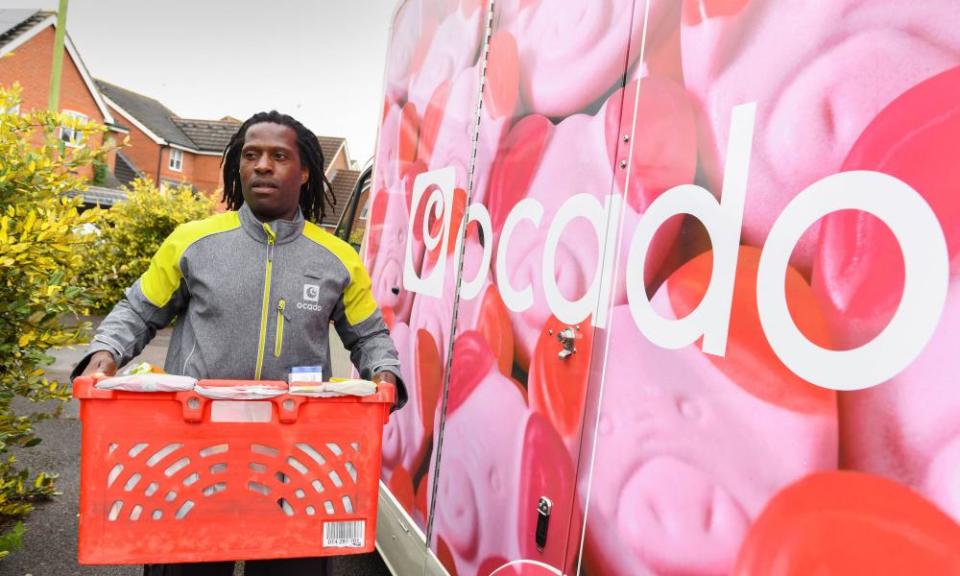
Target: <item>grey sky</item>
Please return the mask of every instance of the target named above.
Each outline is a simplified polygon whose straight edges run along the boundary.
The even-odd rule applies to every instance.
[[[274,108],[295,116],[320,135],[346,137],[351,157],[362,163],[374,153],[378,119],[382,110],[383,73],[390,21],[398,0],[73,0],[69,3],[67,29],[92,75],[159,100],[182,117],[216,119],[229,115],[242,120],[258,110]],[[0,8],[35,8],[57,10],[58,0],[0,0]]]

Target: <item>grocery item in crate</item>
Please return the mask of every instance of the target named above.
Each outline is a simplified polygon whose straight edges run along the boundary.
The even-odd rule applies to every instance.
[[[241,381],[219,380],[201,380],[195,387],[195,391],[202,396],[217,400],[256,400],[272,398],[287,393],[287,384],[281,381]]]
[[[288,377],[288,383],[299,382],[314,382],[318,383],[323,382],[323,370],[322,366],[297,366],[291,368]]]
[[[147,373],[166,374],[165,370],[161,367],[147,362],[139,362],[141,363],[128,365],[125,369],[120,372],[120,375],[149,374]]]
[[[189,391],[194,389],[197,380],[193,377],[169,374],[156,372],[150,364],[144,363],[126,370],[118,376],[103,379],[97,382],[95,387],[104,390],[114,390],[140,392],[170,392]]]
[[[289,394],[312,397],[359,396],[368,396],[377,393],[377,384],[368,380],[358,379],[345,379],[335,378],[327,382],[292,382],[289,386]]]

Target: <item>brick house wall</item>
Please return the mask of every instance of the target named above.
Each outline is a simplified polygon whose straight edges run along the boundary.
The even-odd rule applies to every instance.
[[[352,231],[351,236],[358,236],[363,237],[362,234],[366,227],[369,216],[369,206],[367,206],[370,198],[370,194],[371,186],[368,185],[361,194],[356,206],[357,206],[351,229]]]
[[[19,82],[22,87],[21,111],[46,110],[48,98],[55,30],[53,26],[48,26],[35,36],[15,49],[11,55],[0,60],[0,84],[10,88],[15,82]],[[60,111],[73,111],[84,115],[89,119],[101,124],[106,123],[106,119],[100,110],[69,51],[64,49],[59,106]],[[88,168],[80,173],[87,178],[92,177],[92,170]],[[113,170],[113,155],[110,156],[108,169]],[[102,143],[102,138],[98,136],[98,144]],[[122,141],[122,135],[116,135],[118,139]]]
[[[176,183],[187,182],[193,183],[193,176],[195,160],[195,155],[189,151],[180,150],[181,158],[181,170],[179,171],[170,168],[170,159],[174,149],[168,146],[164,146],[160,148],[161,156],[159,182],[172,182]],[[152,172],[156,172],[155,166]],[[155,143],[151,142],[156,147],[158,147]]]
[[[146,175],[156,182],[167,182],[172,183],[189,182],[205,193],[210,193],[219,186],[215,175],[210,177],[211,170],[205,156],[182,150],[182,164],[180,172],[170,168],[170,157],[173,149],[167,145],[162,146],[157,143],[115,107],[110,106],[111,112],[130,129],[129,146],[123,149],[124,155]],[[220,157],[212,157],[218,163]]]
[[[160,158],[160,147],[148,135],[138,128],[114,107],[110,106],[110,110],[118,122],[129,128],[129,145],[123,149],[124,155],[140,170],[146,175],[156,180],[158,165]]]
[[[220,164],[221,156],[205,155],[192,155],[193,170],[192,174],[194,186],[218,202],[221,195],[219,191],[222,187],[222,176]]]

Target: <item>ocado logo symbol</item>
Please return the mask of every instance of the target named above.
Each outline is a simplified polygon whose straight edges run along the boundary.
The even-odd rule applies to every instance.
[[[305,284],[303,287],[303,300],[311,302],[318,302],[319,298],[319,294],[320,290],[318,285],[312,284]]]

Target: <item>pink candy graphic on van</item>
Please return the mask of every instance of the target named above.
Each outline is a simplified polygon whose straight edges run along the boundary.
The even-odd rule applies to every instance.
[[[751,521],[779,489],[811,472],[837,468],[835,394],[800,380],[779,362],[762,335],[755,306],[755,283],[759,251],[745,247],[740,251],[727,357],[708,356],[694,346],[672,351],[655,346],[640,334],[626,305],[613,310],[605,390],[600,413],[598,442],[588,520],[593,528],[587,532],[587,563],[594,574],[629,574],[647,571],[657,574],[728,574]],[[653,299],[654,307],[666,318],[683,317],[696,306],[710,279],[711,255],[708,251],[673,273]],[[789,298],[807,334],[823,342],[827,330],[810,288],[795,270],[787,278]]]
[[[878,112],[909,87],[960,63],[960,9],[954,0],[933,0],[920,5],[894,0],[783,3],[775,0],[750,0],[740,11],[684,25],[682,36],[683,73],[688,89],[702,100],[715,137],[715,146],[722,157],[726,147],[730,109],[737,104],[757,101],[757,116],[743,230],[744,243],[761,247],[775,218],[796,194],[819,179],[838,172],[855,141]],[[809,271],[816,243],[816,225],[796,249],[795,257],[802,270]],[[712,174],[711,190],[719,192],[718,174]]]
[[[416,159],[420,124],[420,120],[416,108],[411,103],[399,106],[388,101],[384,119],[380,130],[379,151],[381,161],[377,163],[377,186],[393,190],[397,190],[411,165]]]
[[[432,118],[427,120],[432,141],[428,146],[429,154],[422,148],[423,157],[431,170],[452,166],[456,171],[456,180],[466,190],[472,160],[474,164],[474,174],[472,202],[482,203],[485,198],[490,167],[495,158],[501,140],[508,128],[516,98],[517,84],[515,64],[512,77],[501,65],[497,73],[488,78],[484,98],[485,104],[480,113],[479,136],[476,141],[477,150],[475,158],[471,152],[474,145],[474,132],[478,129],[475,111],[480,83],[480,71],[478,67],[469,68],[460,73],[453,82],[438,89],[439,95],[431,101],[439,107],[441,100],[445,105],[445,110],[433,134]],[[516,49],[509,35],[500,35],[495,39],[491,49],[491,58],[516,62]],[[511,69],[508,62],[506,70]]]
[[[843,472],[826,472],[809,476],[790,486],[774,497],[752,527],[741,551],[734,572],[735,576],[806,576],[813,573],[831,574],[954,574],[960,570],[960,526],[915,492],[895,482],[861,473]]]
[[[960,7],[956,0],[788,2],[784,0],[496,0],[452,0],[407,0],[394,22],[366,250],[375,292],[399,349],[411,401],[385,429],[383,479],[408,513],[424,528],[429,504],[436,507],[429,546],[451,574],[512,575],[546,571],[575,574],[582,528],[584,574],[788,576],[830,566],[843,573],[875,572],[901,565],[936,574],[957,568],[960,554],[936,552],[960,537],[960,399],[954,380],[960,328]],[[901,373],[866,390],[836,393],[803,380],[780,339],[775,354],[760,319],[756,274],[771,226],[799,217],[783,211],[803,190],[829,176],[860,171],[880,172],[906,183],[930,206],[943,231],[951,268],[945,306],[932,337]],[[825,349],[847,351],[869,342],[887,327],[900,302],[906,273],[902,252],[887,223],[862,211],[832,212],[812,225],[798,242],[782,285],[793,321],[806,338]],[[743,152],[745,203],[726,348],[721,355],[703,353],[703,338],[676,350],[658,347],[641,330],[629,304],[645,289],[661,317],[676,321],[695,310],[712,278],[712,239],[693,215],[677,216],[657,228],[641,270],[626,270],[631,240],[658,198],[679,185],[698,185],[723,202],[726,162]],[[417,175],[455,172],[450,206],[411,206]],[[482,216],[489,213],[489,230],[472,223],[465,235],[464,264],[456,330],[452,327],[462,219]],[[555,503],[545,551],[535,549],[536,502],[548,495]],[[735,108],[751,111],[752,148],[728,143]],[[418,294],[404,287],[407,248],[411,255]],[[446,414],[438,409],[448,359],[451,363]],[[564,355],[559,333],[573,329],[575,353]],[[643,277],[643,286],[627,295],[625,279]],[[843,556],[844,545],[878,553]],[[443,416],[443,450],[435,468]],[[904,550],[905,564],[885,551]],[[602,279],[609,291],[590,293]]]
[[[383,431],[382,464],[382,477],[398,500],[410,510],[414,512],[415,492],[413,478],[423,465],[427,452],[428,443],[433,433],[434,419],[442,382],[442,366],[434,338],[425,331],[411,332],[406,324],[398,321],[390,330],[399,352],[403,377],[408,393],[408,404],[404,409],[393,414]],[[423,523],[420,528],[425,528],[425,518],[419,518]]]
[[[424,110],[438,87],[444,82],[457,77],[463,71],[475,65],[478,57],[481,43],[481,33],[484,28],[482,19],[485,14],[484,10],[474,10],[466,15],[463,9],[455,9],[442,19],[429,39],[423,55],[422,63],[411,77],[408,92],[408,100],[417,106],[417,110]]]
[[[878,115],[860,137],[843,166],[847,169],[873,169],[895,176],[913,187],[932,207],[943,229],[953,272],[944,313],[930,343],[911,366],[890,381],[871,389],[841,395],[843,466],[892,478],[919,491],[960,521],[960,500],[956,488],[960,479],[960,399],[953,370],[947,369],[960,345],[960,196],[957,189],[960,173],[955,149],[941,143],[960,140],[960,66],[914,86]],[[847,347],[863,345],[885,327],[900,301],[904,280],[904,261],[896,239],[884,223],[862,212],[840,212],[825,218],[814,274],[814,286],[825,305],[838,340]]]
[[[633,63],[639,57],[644,22],[642,5],[639,14],[634,14],[633,3],[614,0],[540,0],[508,15],[505,28],[517,39],[521,77],[521,93],[525,107],[532,113],[561,118],[582,112],[613,88],[623,74],[625,63]],[[663,30],[659,24],[670,21],[678,10],[670,0],[654,0],[650,9],[651,31]]]
[[[457,328],[458,334],[470,329],[480,333],[495,354],[501,371],[509,375],[512,364],[514,341],[506,309],[497,291],[488,278],[481,287],[477,295],[470,298],[461,296]],[[416,298],[410,318],[411,330],[424,330],[438,342],[444,343],[440,352],[440,358],[445,361],[448,353],[447,346],[452,326],[454,286],[457,270],[455,254],[451,253],[446,266],[445,290],[441,299],[420,295]],[[463,277],[465,282],[471,281],[481,274],[482,248],[469,238],[464,251]]]
[[[543,268],[548,228],[562,203],[579,194],[593,195],[602,206],[610,193],[622,193],[626,183],[626,171],[619,165],[630,153],[631,147],[620,145],[620,114],[625,91],[616,91],[596,116],[573,115],[554,127],[546,118],[530,116],[515,125],[504,142],[515,146],[503,148],[503,153],[493,166],[488,193],[491,217],[495,233],[500,231],[509,212],[523,199],[536,199],[543,208],[539,227],[535,228],[528,222],[520,224],[511,238],[505,267],[511,277],[496,279],[502,290],[506,280],[515,290],[532,289],[534,301],[528,309],[511,314],[517,345],[517,361],[526,370],[539,333],[550,314],[545,295]],[[641,103],[675,121],[676,125],[655,121],[644,112],[638,116],[637,127],[643,130],[643,138],[659,145],[637,144],[632,147],[635,167],[623,212],[624,229],[632,229],[639,217],[637,210],[645,209],[663,190],[694,177],[696,134],[690,106],[682,89],[665,80],[643,81],[640,91]],[[569,223],[558,243],[556,253],[557,287],[567,300],[576,300],[586,293],[598,274],[602,240],[589,222],[578,217]],[[647,271],[651,275],[659,267],[679,230],[680,221],[664,225],[649,253]],[[624,302],[624,286],[621,282],[615,289],[614,302]],[[626,90],[627,97],[636,94],[636,82]],[[629,97],[627,105],[632,110],[634,103]]]
[[[380,305],[391,309],[402,322],[408,320],[413,304],[413,294],[403,287],[403,273],[404,257],[408,242],[413,242],[408,236],[407,212],[403,195],[383,189],[373,195],[369,220],[369,230],[367,235],[368,251],[372,258],[372,264],[369,268],[375,297]],[[419,261],[420,257],[419,252],[415,260]]]
[[[447,438],[443,453],[437,496],[433,546],[439,550],[448,570],[455,574],[487,574],[506,561],[532,557],[557,563],[562,561],[563,543],[561,538],[554,539],[543,553],[537,553],[533,535],[536,518],[535,504],[540,496],[553,497],[557,518],[570,517],[570,503],[560,496],[570,494],[573,478],[572,462],[557,434],[542,417],[529,411],[520,384],[499,372],[495,359],[483,338],[475,332],[464,332],[457,340],[448,396],[446,430]],[[431,461],[430,481],[437,476]]]

